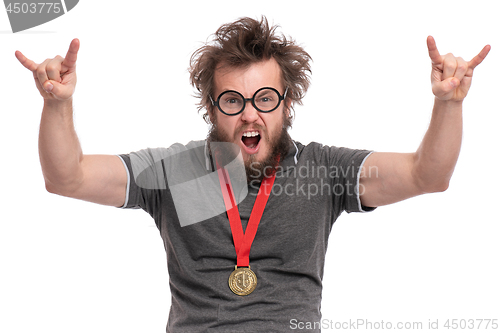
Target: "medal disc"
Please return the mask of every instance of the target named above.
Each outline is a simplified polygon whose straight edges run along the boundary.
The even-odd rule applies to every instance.
[[[229,286],[232,291],[236,294],[241,296],[245,296],[250,294],[255,290],[257,283],[257,278],[254,272],[248,267],[239,267],[235,266],[235,270],[231,274],[229,278]]]

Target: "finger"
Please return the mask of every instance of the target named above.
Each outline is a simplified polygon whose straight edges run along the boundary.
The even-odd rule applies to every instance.
[[[434,95],[439,98],[443,97],[451,92],[458,86],[459,82],[456,78],[452,77],[447,79],[440,82],[437,82],[433,84],[432,89]]]
[[[442,63],[442,58],[438,50],[434,39],[432,36],[428,36],[427,41],[427,45],[430,59],[431,59],[433,65],[438,65]]]
[[[442,80],[445,80],[451,77],[453,77],[456,71],[457,67],[457,61],[455,57],[450,53],[443,57],[443,73]]]
[[[486,57],[491,49],[491,47],[490,45],[486,45],[481,51],[478,55],[476,55],[470,62],[469,60],[468,66],[470,69],[474,69],[477,66],[482,63],[482,62]]]
[[[43,90],[45,90],[40,83],[36,74],[36,72],[33,72],[34,80],[36,85],[38,89],[42,94]]]
[[[50,61],[50,59],[47,59],[39,65],[36,70],[36,75],[41,85],[44,86],[45,82],[49,79],[48,78],[46,71],[46,67],[47,65]]]
[[[59,82],[61,82],[61,65],[64,59],[60,56],[56,56],[56,57],[48,62],[46,66],[46,72],[49,80],[53,80]]]
[[[468,69],[468,64],[463,58],[459,57],[457,59],[456,57],[457,67],[454,76],[456,78],[461,81],[464,77]]]
[[[71,43],[65,58],[62,65],[67,69],[72,68],[76,66],[77,56],[80,45],[79,39],[74,38]]]
[[[47,81],[45,85],[44,86],[45,91],[49,91],[58,99],[65,99],[69,97],[68,94],[68,89],[63,85],[56,81],[54,81],[50,80],[52,81]]]
[[[16,57],[22,65],[26,68],[31,71],[35,71],[38,65],[36,63],[29,59],[24,56],[21,51],[16,51],[15,54]]]

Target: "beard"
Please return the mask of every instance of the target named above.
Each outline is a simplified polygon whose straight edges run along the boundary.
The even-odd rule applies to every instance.
[[[292,141],[288,133],[288,129],[290,126],[290,121],[284,114],[282,125],[279,127],[279,131],[271,135],[266,129],[254,123],[253,128],[259,129],[261,132],[267,134],[259,140],[265,140],[269,148],[269,153],[260,160],[257,160],[256,154],[249,155],[247,160],[244,161],[245,170],[248,184],[260,182],[266,177],[272,176],[279,164],[278,162],[283,160],[289,151]],[[225,132],[220,129],[217,125],[217,119],[214,119],[213,123],[209,131],[207,138],[208,146],[212,142],[234,142],[242,138],[232,138]],[[243,126],[235,131],[235,133],[239,133],[246,126]]]

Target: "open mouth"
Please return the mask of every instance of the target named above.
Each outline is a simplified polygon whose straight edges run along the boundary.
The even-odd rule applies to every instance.
[[[243,133],[241,140],[245,146],[249,149],[253,150],[257,147],[260,141],[261,137],[258,131],[251,131]]]

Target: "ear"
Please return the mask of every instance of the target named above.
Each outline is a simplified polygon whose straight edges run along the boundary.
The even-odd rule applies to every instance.
[[[211,103],[207,103],[205,107],[207,111],[208,117],[209,122],[210,120],[210,124],[214,124],[215,123],[215,119],[216,115],[214,113],[214,107]]]
[[[284,101],[284,107],[285,105],[284,112],[287,117],[290,117],[291,112],[292,100],[291,98],[286,97]]]

